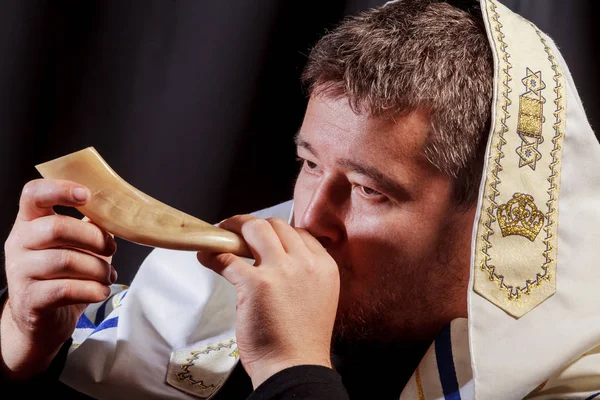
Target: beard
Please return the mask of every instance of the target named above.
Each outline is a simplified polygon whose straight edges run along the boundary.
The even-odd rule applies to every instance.
[[[372,287],[364,288],[358,292],[351,286],[356,279],[352,274],[351,269],[343,266],[340,269],[340,298],[332,338],[332,348],[338,351],[342,349],[363,346],[380,346],[396,345],[409,339],[411,335],[411,328],[415,323],[411,310],[416,306],[412,292],[415,285],[410,273],[398,273],[402,270],[398,262],[390,264],[380,276]],[[405,268],[404,271],[411,271],[413,268]]]
[[[430,344],[422,338],[415,338],[409,327],[419,322],[412,319],[407,311],[412,307],[406,303],[407,299],[406,294],[411,295],[411,290],[404,290],[403,285],[412,280],[403,273],[401,281],[396,267],[394,273],[382,274],[376,283],[359,291],[351,287],[353,279],[351,270],[340,268],[341,288],[338,311],[334,325],[331,347],[331,359],[333,367],[341,374],[345,386],[353,398],[399,398],[401,390],[409,379]],[[395,385],[382,385],[375,389],[369,386],[366,391],[364,381],[394,381]],[[390,368],[390,360],[395,360],[394,367]]]
[[[406,349],[430,343],[449,320],[457,316],[453,310],[463,297],[466,302],[468,275],[464,275],[465,268],[462,261],[456,259],[454,249],[446,243],[439,243],[429,257],[411,260],[401,257],[376,262],[373,267],[379,269],[377,277],[367,286],[365,277],[357,276],[354,268],[348,263],[338,264],[340,273],[340,295],[332,339],[332,351],[340,353],[359,347],[375,349],[380,348]]]

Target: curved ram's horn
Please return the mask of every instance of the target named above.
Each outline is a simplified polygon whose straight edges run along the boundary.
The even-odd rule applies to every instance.
[[[69,180],[85,186],[91,190],[91,200],[84,206],[76,208],[93,222],[116,236],[138,244],[171,249],[193,251],[229,252],[245,257],[252,257],[243,239],[237,234],[217,227],[165,204],[147,195],[134,187],[118,176],[92,146],[84,149],[35,166],[43,178]]]

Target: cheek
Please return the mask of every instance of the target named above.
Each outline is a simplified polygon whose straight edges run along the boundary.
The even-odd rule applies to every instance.
[[[438,238],[437,230],[427,225],[420,225],[405,215],[388,215],[384,218],[375,218],[371,221],[362,218],[360,222],[347,224],[346,228],[348,233],[349,247],[353,264],[366,266],[361,267],[363,274],[369,274],[369,270],[377,270],[383,268],[382,265],[406,265],[406,269],[421,263],[434,255]]]
[[[349,218],[346,222],[345,228],[347,233],[347,244],[346,248],[348,261],[352,267],[353,275],[355,275],[360,279],[372,280],[372,278],[377,277],[387,264],[405,256],[406,252],[406,238],[401,235],[397,232],[397,228],[385,223],[385,219],[375,218],[366,218],[364,215],[359,218]]]
[[[386,302],[392,295],[403,299],[405,293],[413,293],[415,289],[428,279],[426,271],[433,261],[431,257],[435,255],[435,249],[419,247],[414,235],[389,232],[387,234],[379,235],[375,238],[349,241],[348,246],[349,269],[340,269],[344,302],[346,306],[359,299],[367,299]]]

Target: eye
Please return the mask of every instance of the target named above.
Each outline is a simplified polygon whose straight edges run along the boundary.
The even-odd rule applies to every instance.
[[[368,200],[372,201],[379,202],[387,200],[387,196],[380,192],[376,190],[366,186],[357,184],[356,186],[355,184],[355,189],[357,189],[359,194]]]
[[[302,167],[309,172],[318,171],[319,169],[318,165],[314,162],[297,156],[296,160],[301,163],[302,163]]]
[[[364,194],[368,196],[372,196],[383,195],[383,194],[371,188],[366,186],[360,185],[360,189]]]
[[[305,160],[305,165],[307,169],[313,170],[317,168],[317,164],[311,161],[307,160]]]

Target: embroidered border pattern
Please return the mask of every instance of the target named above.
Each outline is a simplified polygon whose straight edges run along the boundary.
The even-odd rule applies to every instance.
[[[179,381],[188,381],[191,386],[197,386],[203,390],[214,390],[218,387],[213,384],[209,385],[205,385],[203,381],[193,379],[193,376],[189,369],[196,364],[193,363],[198,359],[200,355],[209,354],[210,352],[217,351],[227,348],[231,349],[237,343],[235,339],[231,339],[224,343],[218,343],[216,346],[210,345],[202,350],[191,352],[192,357],[186,359],[187,363],[180,366],[182,371],[176,374]],[[228,355],[237,358],[238,357],[238,349],[236,348]]]
[[[418,399],[419,400],[425,400],[425,397],[422,383],[419,369],[418,365],[415,371],[415,382]]]
[[[560,161],[557,156],[560,149],[559,141],[563,134],[559,126],[563,123],[560,115],[563,109],[561,92],[562,86],[560,79],[562,75],[549,47],[539,31],[535,29],[544,47],[555,74],[553,78],[556,84],[554,91],[557,95],[554,101],[556,105],[554,129],[555,135],[552,140],[554,147],[551,153],[552,161],[549,167],[552,173],[548,179],[550,186],[548,190],[549,199],[546,203],[548,210],[546,215],[547,223],[544,228],[546,235],[544,241],[546,248],[543,254],[545,261],[541,267],[542,272],[536,274],[534,279],[526,280],[524,287],[508,285],[504,281],[504,276],[496,273],[496,266],[490,264],[491,257],[488,252],[492,246],[489,239],[493,232],[492,225],[496,220],[493,213],[498,206],[496,199],[499,194],[498,186],[501,182],[499,174],[502,170],[501,161],[504,156],[502,149],[503,145],[507,143],[503,136],[508,130],[506,122],[510,116],[508,109],[511,103],[508,97],[511,90],[508,84],[512,79],[510,75],[511,64],[509,60],[510,56],[506,50],[508,46],[504,40],[505,36],[502,32],[503,26],[500,22],[496,4],[490,0],[490,10],[493,14],[492,19],[495,23],[494,27],[506,67],[501,69],[504,75],[502,82],[503,88],[502,95],[503,99],[502,110],[503,114],[500,119],[501,126],[497,133],[498,141],[494,163],[491,173],[493,179],[489,183],[490,193],[487,197],[491,205],[486,209],[487,219],[484,224],[485,229],[481,236],[483,243],[481,250],[483,257],[480,267],[482,271],[486,272],[491,281],[495,281],[500,289],[506,291],[508,300],[520,300],[523,293],[530,295],[532,289],[551,279],[551,275],[549,271],[550,265],[554,260],[550,257],[553,250],[551,242],[553,237],[552,230],[555,223],[553,218],[556,211],[554,204],[556,200],[554,191],[558,188],[556,182],[559,172],[558,168]]]
[[[502,169],[500,161],[504,156],[502,149],[503,145],[507,143],[503,136],[508,130],[506,122],[510,116],[508,112],[508,108],[511,102],[508,96],[511,91],[509,84],[512,79],[510,75],[510,70],[512,66],[509,60],[510,56],[506,50],[508,46],[504,41],[505,36],[502,32],[501,28],[503,27],[499,19],[499,15],[496,9],[496,4],[490,0],[490,10],[493,14],[492,19],[495,24],[494,30],[497,35],[497,39],[500,44],[500,50],[502,53],[502,58],[507,65],[502,69],[503,75],[502,83],[503,87],[502,96],[503,100],[502,109],[503,114],[500,118],[500,128],[497,134],[498,138],[498,142],[496,146],[496,154],[494,158],[494,165],[491,172],[492,180],[489,184],[490,193],[487,197],[491,204],[485,211],[487,218],[484,224],[485,229],[481,236],[483,243],[481,250],[483,257],[480,268],[487,273],[491,281],[496,281],[500,289],[508,290],[510,299],[511,288],[503,282],[504,277],[495,273],[495,266],[487,264],[490,258],[488,251],[492,246],[489,240],[490,236],[493,235],[492,223],[496,221],[493,213],[498,206],[496,199],[499,194],[497,187],[500,182],[499,173]]]
[[[546,239],[542,242],[546,245],[546,249],[543,254],[545,261],[542,267],[544,274],[548,275],[547,281],[550,279],[549,266],[555,260],[551,258],[551,253],[554,249],[551,243],[553,236],[552,229],[556,223],[555,219],[556,209],[554,205],[557,200],[555,192],[558,188],[560,180],[560,162],[559,153],[561,150],[561,146],[559,142],[563,137],[565,133],[560,129],[563,122],[561,115],[564,109],[563,104],[563,96],[561,91],[563,87],[561,80],[562,74],[556,61],[551,49],[548,45],[541,32],[532,24],[531,25],[535,30],[543,45],[554,72],[553,78],[555,82],[554,92],[557,94],[554,102],[556,106],[554,113],[555,120],[553,126],[555,134],[552,139],[553,147],[551,154],[552,161],[549,166],[551,173],[548,178],[549,188],[547,191],[549,198],[546,203],[548,210],[546,215],[547,223],[543,230],[546,232]]]

